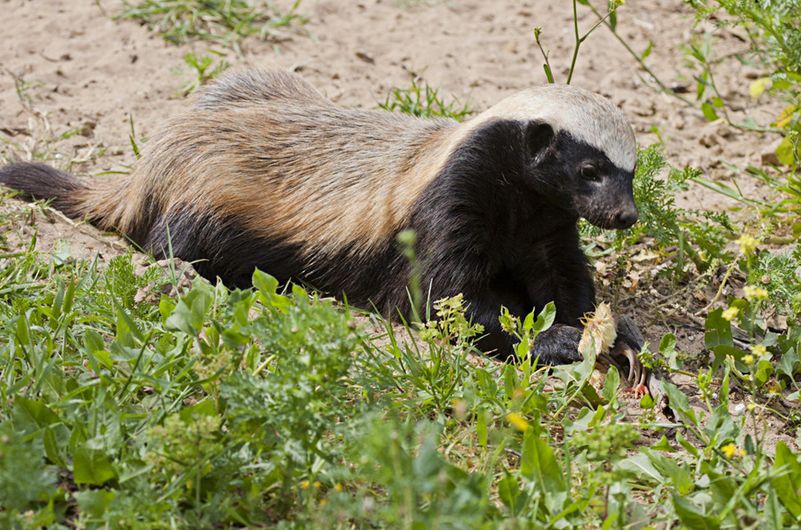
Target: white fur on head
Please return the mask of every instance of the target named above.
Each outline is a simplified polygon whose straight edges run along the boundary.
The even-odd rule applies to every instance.
[[[555,132],[564,131],[570,133],[574,138],[598,149],[606,155],[612,163],[624,170],[633,171],[636,161],[636,143],[633,130],[620,109],[602,96],[574,86],[551,84],[525,90],[506,98],[471,121],[478,123],[494,118],[518,120],[541,120],[552,126]]]

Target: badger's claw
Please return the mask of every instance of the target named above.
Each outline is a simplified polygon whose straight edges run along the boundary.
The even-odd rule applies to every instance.
[[[640,399],[649,392],[648,386],[642,383],[638,385],[628,389],[624,389],[623,392],[628,394],[632,394],[635,398]]]
[[[645,383],[648,375],[648,370],[643,366],[638,357],[638,352],[623,341],[618,341],[608,354],[610,364],[614,365],[624,377],[629,387],[636,387]]]

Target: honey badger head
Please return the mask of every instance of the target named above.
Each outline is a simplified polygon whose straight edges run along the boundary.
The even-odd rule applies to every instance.
[[[633,131],[621,111],[605,98],[575,87],[562,85],[549,85],[524,91],[504,100],[484,113],[485,123],[495,120],[518,123],[524,155],[520,175],[523,185],[537,192],[551,204],[602,228],[624,229],[633,225],[639,219],[633,196],[632,182],[636,159],[636,145]]]

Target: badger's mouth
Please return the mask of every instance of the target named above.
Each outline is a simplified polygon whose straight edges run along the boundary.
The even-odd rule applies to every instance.
[[[581,216],[593,225],[603,229],[628,229],[637,222],[639,215],[636,208],[632,205],[631,207],[626,207],[603,210],[593,209],[580,213]]]

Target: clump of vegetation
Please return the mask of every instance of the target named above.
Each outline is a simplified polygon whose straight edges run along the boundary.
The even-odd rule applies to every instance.
[[[137,2],[124,2],[126,8],[120,18],[140,21],[161,35],[169,42],[179,44],[192,39],[202,39],[229,44],[244,37],[255,36],[263,39],[268,37],[279,28],[284,27],[295,21],[302,20],[296,11],[300,4],[298,0],[286,11],[279,10],[272,2],[265,0],[254,1],[242,0],[141,0]]]
[[[408,88],[393,88],[387,96],[385,102],[379,105],[380,108],[393,112],[399,112],[425,118],[438,117],[444,117],[462,121],[473,113],[467,103],[462,104],[454,99],[448,100],[440,94],[439,89],[433,88],[427,83],[415,77]]]
[[[749,92],[755,99],[767,91],[786,101],[787,105],[771,125],[785,137],[777,150],[777,155],[783,164],[797,167],[799,160],[799,140],[801,113],[801,3],[797,0],[762,2],[726,0],[691,0],[690,5],[696,10],[697,18],[710,21],[718,28],[735,27],[744,29],[749,40],[750,48],[746,54],[740,54],[740,58],[754,60],[763,65],[766,75],[750,83]],[[710,119],[717,118],[717,108],[722,112],[727,122],[732,123],[728,115],[728,103],[721,96],[714,79],[714,59],[711,33],[706,33],[702,44],[690,44],[691,57],[698,62],[701,72],[698,77],[697,97],[703,101],[703,108]],[[743,124],[747,128],[761,128],[749,117]]]
[[[182,96],[187,96],[205,84],[215,79],[231,66],[225,59],[225,54],[214,50],[210,50],[211,55],[204,55],[200,57],[191,52],[184,55],[184,62],[192,71],[195,76],[192,80],[182,87],[181,92]],[[213,56],[217,56],[216,60]]]
[[[775,457],[769,457],[760,438],[745,427],[766,413],[762,404],[731,417],[727,398],[731,377],[745,380],[744,362],[759,368],[766,355],[723,365],[723,383],[705,415],[696,411],[676,387],[666,387],[681,424],[621,423],[624,408],[618,400],[619,375],[611,369],[601,393],[590,382],[594,360],[546,371],[525,358],[518,363],[477,365],[467,360],[476,330],[465,318],[459,297],[436,304],[443,323],[427,326],[419,341],[391,330],[376,334],[354,324],[352,313],[294,286],[290,293],[279,291],[276,279],[256,271],[253,290],[233,290],[198,279],[176,299],[163,294],[155,305],[135,303],[136,292],[157,290],[170,276],[155,266],[137,276],[127,255],[117,258],[105,269],[77,259],[54,265],[31,249],[3,257],[0,363],[3,367],[0,411],[0,518],[6,527],[54,526],[141,528],[192,527],[276,526],[280,528],[422,527],[467,528],[521,525],[591,527],[683,522],[687,527],[736,525],[738,521],[776,521],[787,526],[801,518],[795,488],[801,476],[797,454],[780,442]],[[552,323],[556,308],[550,305],[540,315],[504,316],[509,329],[530,340]],[[642,435],[659,442],[639,446]],[[661,436],[678,427],[675,440]],[[711,380],[698,379],[709,393]]]

